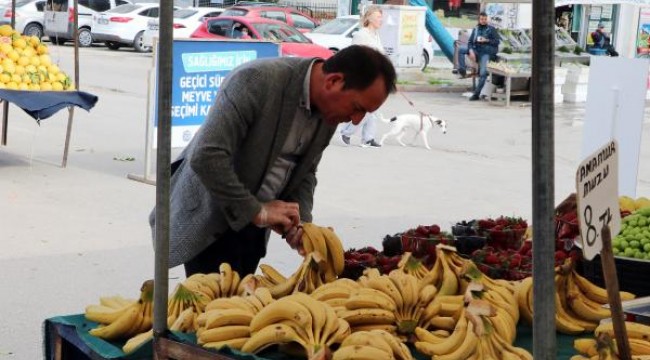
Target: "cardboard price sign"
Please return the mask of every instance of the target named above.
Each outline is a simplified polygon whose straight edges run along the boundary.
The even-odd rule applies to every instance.
[[[578,212],[583,249],[583,256],[588,260],[592,259],[602,250],[602,229],[605,225],[609,226],[612,238],[619,233],[621,221],[618,200],[618,144],[616,140],[612,140],[588,157],[579,165],[576,177],[576,181]]]

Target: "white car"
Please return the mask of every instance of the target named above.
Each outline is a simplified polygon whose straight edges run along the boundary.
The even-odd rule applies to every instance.
[[[151,48],[144,45],[143,36],[149,20],[159,17],[159,3],[137,3],[118,6],[109,11],[103,12],[93,16],[92,29],[92,36],[95,41],[105,42],[106,46],[112,50],[117,50],[121,47],[132,47],[138,52],[150,52]]]
[[[15,30],[25,35],[34,36],[38,37],[39,39],[43,37],[44,33],[43,27],[44,17],[45,0],[17,0],[15,7],[16,11],[15,20]],[[2,18],[0,18],[0,24],[11,24],[12,10],[11,2],[1,3],[2,13]]]
[[[225,10],[221,8],[199,7],[190,7],[179,9],[174,11],[173,16],[173,38],[190,38],[190,35],[195,31],[205,18],[215,17],[221,14]],[[147,28],[144,33],[143,40],[144,46],[149,47],[153,47],[153,38],[159,37],[159,18],[148,20]]]
[[[359,15],[347,15],[332,20],[316,28],[311,32],[303,34],[310,39],[316,44],[320,45],[334,51],[338,51],[351,45],[353,34],[359,30]],[[433,54],[433,37],[424,29],[425,34],[424,38],[425,42],[422,56],[424,67],[428,66]]]

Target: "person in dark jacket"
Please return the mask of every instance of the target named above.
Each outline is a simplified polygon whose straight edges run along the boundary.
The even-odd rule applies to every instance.
[[[473,30],[468,41],[468,48],[470,56],[479,64],[479,72],[480,76],[479,81],[474,91],[474,94],[470,97],[470,101],[478,100],[481,91],[487,78],[487,65],[490,60],[494,60],[497,54],[500,40],[498,32],[495,27],[488,25],[488,15],[484,12],[480,12],[478,24]],[[466,70],[464,56],[459,57],[459,73],[463,76]]]
[[[605,27],[603,23],[599,23],[596,31],[592,32],[591,36],[594,43],[593,47],[602,49],[606,50],[606,54],[613,57],[617,57],[619,55],[611,43],[611,39],[609,35],[605,31]]]

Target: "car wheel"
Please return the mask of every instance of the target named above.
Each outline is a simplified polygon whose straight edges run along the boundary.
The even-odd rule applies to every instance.
[[[34,36],[38,38],[39,39],[41,39],[43,35],[43,29],[41,25],[36,23],[29,23],[25,28],[23,34],[27,36]]]
[[[77,36],[79,46],[82,47],[89,47],[91,46],[93,42],[92,35],[90,29],[86,28],[80,28],[78,31],[78,38]]]
[[[67,41],[64,39],[53,36],[50,36],[49,38],[51,43],[54,44],[58,45],[62,45]]]
[[[424,50],[423,49],[422,58],[422,71],[425,71],[429,63],[429,58],[430,60],[429,54]]]
[[[136,52],[149,52],[151,51],[151,47],[147,46],[144,45],[143,41],[143,37],[144,31],[140,31],[136,36],[134,40],[134,45],[133,45]]]
[[[113,50],[119,50],[119,49],[121,46],[121,44],[114,42],[108,41],[104,43],[106,45],[108,49]]]

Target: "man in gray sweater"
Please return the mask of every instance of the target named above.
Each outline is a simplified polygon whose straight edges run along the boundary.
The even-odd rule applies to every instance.
[[[243,276],[254,272],[260,260],[266,253],[266,246],[271,230],[283,236],[292,248],[302,252],[300,222],[312,222],[312,210],[317,166],[339,123],[350,121],[357,125],[367,113],[377,110],[396,88],[396,74],[390,60],[376,50],[363,46],[350,46],[324,61],[317,58],[285,58],[256,60],[245,64],[234,70],[220,87],[217,98],[200,130],[172,165],[170,200],[170,268],[184,263],[186,274],[217,272],[221,262],[227,262]],[[150,217],[152,232],[155,228],[155,208]]]

